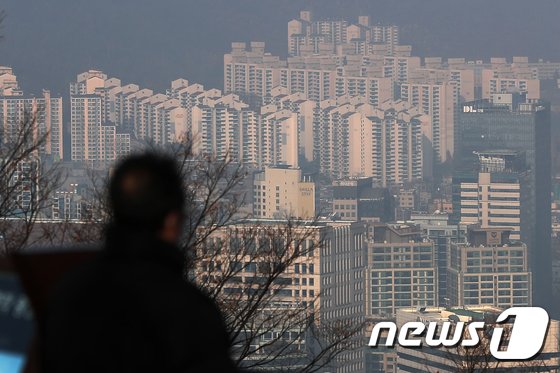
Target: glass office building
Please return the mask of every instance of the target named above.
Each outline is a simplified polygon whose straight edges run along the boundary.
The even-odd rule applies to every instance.
[[[491,100],[480,100],[463,104],[459,111],[459,116],[455,130],[455,161],[457,172],[454,183],[456,185],[460,182],[461,176],[478,170],[480,166],[478,154],[489,150],[504,149],[524,153],[526,162],[526,197],[525,210],[520,213],[527,217],[521,221],[521,240],[527,244],[529,252],[529,262],[534,278],[534,303],[546,306],[551,295],[551,196],[551,144],[550,137],[551,125],[549,104],[542,102],[528,102],[519,94],[494,94]]]

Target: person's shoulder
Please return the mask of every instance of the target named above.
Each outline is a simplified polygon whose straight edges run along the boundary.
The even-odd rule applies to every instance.
[[[190,299],[199,303],[204,306],[217,310],[217,306],[208,293],[203,290],[196,284],[190,281],[184,281],[184,288]]]
[[[55,285],[53,291],[54,296],[62,296],[67,297],[76,294],[76,295],[83,294],[93,286],[98,286],[99,284],[98,278],[102,276],[103,269],[99,261],[99,256],[97,256],[80,264],[61,275],[59,280]]]

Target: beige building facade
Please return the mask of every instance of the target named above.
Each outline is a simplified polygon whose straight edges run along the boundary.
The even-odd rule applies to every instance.
[[[316,215],[315,198],[315,183],[309,178],[302,175],[301,169],[297,169],[285,167],[266,167],[264,171],[255,175],[253,195],[253,215],[257,218],[266,218],[264,219],[279,218],[314,219]]]
[[[488,172],[479,172],[477,180],[470,181],[466,180],[460,183],[460,221],[464,224],[479,224],[483,228],[506,228],[511,230],[511,240],[519,240],[521,233],[521,190],[520,179],[514,174],[499,174]]]

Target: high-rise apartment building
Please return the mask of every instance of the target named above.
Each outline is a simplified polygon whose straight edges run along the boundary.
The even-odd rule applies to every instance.
[[[188,81],[184,79],[177,79],[171,82],[171,86],[166,93],[170,99],[178,99],[181,108],[185,109],[184,115],[186,115],[185,126],[185,133],[192,135],[192,109],[198,105],[206,105],[210,102],[213,102],[222,96],[222,92],[217,89],[205,89],[201,84],[193,83],[192,84]]]
[[[458,98],[459,102],[466,102],[476,100],[475,92],[475,76],[474,71],[466,68],[460,69],[454,69],[449,66],[443,66],[441,58],[425,58],[423,67],[414,69],[408,77],[407,83],[416,84],[436,84],[449,83],[455,86],[458,92]]]
[[[41,176],[42,165],[41,160],[36,154],[31,154],[16,162],[11,161],[7,170],[4,166],[7,175],[2,175],[2,182],[5,183],[3,187],[8,193],[2,196],[2,200],[3,218],[26,218],[31,212],[40,210],[41,194],[40,186],[38,180]],[[4,159],[0,159],[0,162],[4,162]]]
[[[531,101],[540,99],[540,82],[536,76],[535,72],[529,65],[527,57],[514,57],[511,64],[504,58],[497,58],[495,57],[490,59],[490,65],[482,71],[482,99],[491,99],[494,94],[507,93],[520,93],[526,95],[527,99]]]
[[[245,103],[235,94],[207,98],[190,104],[189,124],[195,152],[201,152],[221,157],[227,156],[236,161],[260,167],[266,166],[287,165],[297,168],[301,159],[318,162],[321,172],[337,178],[354,177],[374,177],[374,181],[380,186],[399,184],[428,177],[430,168],[423,156],[431,129],[428,116],[418,113],[415,108],[402,101],[386,101],[375,107],[367,103],[363,97],[351,97],[347,95],[317,103],[307,99],[303,93],[288,93],[287,88],[277,87],[263,98],[263,104],[258,112]]]
[[[314,111],[318,103],[307,99],[303,93],[288,94],[287,88],[277,87],[272,90],[271,95],[263,98],[264,105],[261,109],[262,112],[272,112],[280,110],[289,110],[294,113],[297,113],[298,126],[298,137],[297,141],[299,146],[298,159],[304,159],[308,162],[314,161],[314,154],[313,150],[314,144]]]
[[[311,12],[307,11],[301,11],[299,19],[291,20],[288,24],[288,32],[289,54],[293,56],[312,54],[335,54],[341,49],[346,50],[350,49],[361,54],[368,54],[376,45],[383,45],[387,47],[387,53],[392,54],[394,49],[399,43],[399,26],[391,25],[370,24],[369,16],[360,16],[357,24],[351,24],[345,20],[313,20]]]
[[[377,105],[394,97],[393,86],[394,81],[404,81],[415,66],[419,68],[420,58],[405,56],[401,57],[383,56],[366,57],[360,56],[322,56],[292,57],[285,61],[264,52],[264,42],[251,42],[248,50],[245,43],[232,43],[232,51],[224,56],[224,92],[238,94],[249,99],[271,95],[274,88],[281,87],[286,89],[288,94],[303,93],[308,100],[320,101],[345,95],[365,97],[368,103]]]
[[[255,175],[253,194],[253,214],[255,218],[263,218],[268,219],[277,218],[314,219],[316,216],[315,199],[315,183],[308,177],[303,176],[301,170],[287,167],[265,167],[264,171],[256,174]]]
[[[141,89],[135,84],[122,85],[118,78],[109,78],[101,71],[91,70],[78,75],[76,81],[70,85],[71,103],[71,128],[72,160],[81,161],[108,162],[130,152],[132,141],[137,140],[162,145],[180,141],[190,132],[190,108],[176,92],[180,88],[189,88],[181,86],[189,83],[183,80],[178,80],[172,83],[172,88],[168,94],[155,93],[149,89]]]
[[[0,66],[0,96],[13,96],[22,95],[18,85],[17,78],[14,74],[12,68],[4,66]]]
[[[52,201],[51,213],[50,218],[54,220],[63,221],[86,221],[92,218],[92,214],[93,210],[91,201],[87,200],[82,194],[77,183],[70,183],[68,188],[65,190],[59,190],[55,192]]]
[[[505,93],[513,93],[515,92],[527,94],[527,99],[532,100],[536,100],[540,99],[540,80],[536,79],[521,79],[514,76],[505,75],[495,70],[483,70],[482,75],[482,99],[490,99],[494,94]]]
[[[458,104],[459,94],[457,85],[451,82],[433,83],[410,83],[404,82],[400,87],[400,98],[411,105],[417,107],[421,113],[429,116],[431,120],[431,135],[428,139],[431,144],[433,158],[430,162],[444,162],[449,160],[453,157],[454,151],[454,137],[455,115],[456,108]]]
[[[203,104],[197,104],[192,107],[190,116],[191,126],[191,134],[193,141],[193,150],[197,153],[204,153],[223,158],[228,158],[241,163],[261,167],[268,165],[288,165],[297,168],[299,160],[299,133],[300,114],[287,109],[282,109],[272,104],[261,107],[260,112],[254,111],[236,95],[229,95],[206,99]]]
[[[299,167],[299,153],[300,149],[299,142],[300,134],[299,119],[300,115],[296,112],[286,109],[279,110],[273,106],[266,106],[261,108],[260,123],[261,143],[260,151],[262,156],[261,163],[267,165],[286,165],[294,167]]]
[[[549,105],[543,102],[527,103],[522,96],[510,94],[493,95],[492,99],[463,104],[459,116],[456,140],[456,163],[460,168],[475,171],[479,169],[478,157],[475,152],[482,152],[492,149],[502,149],[524,153],[526,161],[526,177],[520,188],[526,190],[522,197],[526,206],[521,208],[520,240],[528,246],[530,268],[533,273],[534,285],[534,303],[546,305],[551,293],[551,217],[550,213],[551,157],[550,136],[551,126]],[[508,200],[488,201],[503,206],[510,205]],[[500,198],[516,198],[516,192],[508,192]],[[511,214],[503,209],[503,214]]]
[[[424,178],[423,149],[424,132],[429,125],[428,118],[417,112],[415,108],[401,101],[386,101],[377,108],[367,104],[359,104],[357,100],[339,101],[326,100],[320,103],[315,116],[315,156],[319,161],[321,172],[336,178],[361,177],[372,177],[380,187]]]
[[[76,82],[70,84],[71,140],[71,160],[76,161],[100,164],[116,159],[116,127],[112,126],[105,120],[106,112],[106,91],[104,90],[107,77],[102,71],[90,70],[90,71],[79,74]]]
[[[244,155],[251,159],[256,158],[256,154],[239,154],[242,148],[241,144],[243,140],[243,133],[256,126],[256,116],[252,111],[248,110],[248,105],[240,101],[237,96],[229,95],[208,101],[200,105],[194,106],[191,111],[193,151],[214,155],[219,157],[223,157],[227,156],[237,161],[245,162]],[[255,146],[249,146],[249,149],[256,151]]]
[[[489,61],[479,60],[469,61],[463,58],[450,58],[445,61],[437,57],[426,57],[424,67],[414,72],[414,78],[441,77],[448,74],[454,77],[450,80],[458,83],[460,95],[460,101],[465,102],[481,99],[491,99],[493,94],[506,93],[518,93],[525,94],[529,100],[540,100],[540,79],[554,79],[559,67],[557,63],[543,62],[529,62],[528,57],[513,57],[511,62],[504,58],[491,57]],[[470,90],[474,82],[474,93]]]
[[[56,160],[62,159],[64,151],[63,130],[63,106],[62,98],[52,97],[49,91],[43,90],[41,97],[26,97],[20,92],[10,90],[14,95],[0,95],[0,137],[4,143],[11,139],[15,138],[24,124],[32,125],[34,140],[45,139],[38,152],[39,156],[49,156]]]
[[[106,159],[102,157],[101,147],[102,127],[101,104],[101,97],[91,94],[87,95],[71,96],[71,159],[74,161],[105,161]],[[114,154],[107,154],[107,152],[103,152],[103,156],[109,156],[111,161],[115,159]]]
[[[315,136],[314,149],[315,157],[319,162],[321,173],[328,175],[334,178],[345,178],[358,175],[352,175],[349,168],[351,151],[357,150],[356,145],[352,148],[350,145],[350,121],[352,116],[354,122],[359,121],[368,114],[373,111],[373,107],[366,104],[360,103],[358,98],[344,101],[340,100],[330,100],[322,101],[316,111],[314,121]],[[367,159],[373,161],[369,156]],[[357,136],[359,141],[362,138]]]
[[[421,61],[419,57],[406,55],[404,56],[388,56],[383,58],[382,76],[390,79],[395,84],[404,84],[408,82],[413,73],[416,69],[421,67]]]
[[[392,80],[390,76],[381,78],[365,76],[341,76],[335,78],[335,93],[330,97],[339,97],[343,96],[354,97],[364,97],[366,102],[374,106],[377,106],[386,101],[393,98]]]

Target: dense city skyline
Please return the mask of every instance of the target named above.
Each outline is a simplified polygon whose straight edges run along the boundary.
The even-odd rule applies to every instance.
[[[2,29],[5,39],[0,45],[4,65],[15,67],[21,76],[21,85],[27,92],[39,94],[43,88],[51,90],[54,95],[67,94],[67,84],[78,73],[92,69],[103,70],[126,81],[131,81],[162,91],[169,81],[181,77],[215,88],[222,87],[222,75],[214,73],[221,69],[224,53],[234,41],[266,41],[271,53],[286,57],[286,21],[297,16],[300,10],[308,8],[319,18],[327,17],[353,19],[362,14],[370,15],[373,22],[392,23],[401,26],[402,42],[413,45],[416,56],[466,57],[472,59],[526,55],[533,59],[560,60],[560,48],[554,38],[560,31],[556,16],[560,11],[560,4],[551,0],[541,0],[536,3],[523,1],[470,1],[468,5],[441,0],[425,2],[413,0],[398,1],[371,1],[361,0],[345,1],[343,7],[336,0],[292,2],[243,0],[234,2],[219,0],[208,2],[186,1],[153,2],[145,0],[139,3],[99,1],[94,3],[54,1],[40,3],[29,1],[7,2],[4,7],[7,15]]]
[[[57,250],[64,244],[80,253],[84,245],[118,253],[117,261],[138,255],[139,263],[155,258],[132,246],[138,241],[159,255],[176,249],[177,279],[204,291],[221,310],[228,338],[225,344],[236,367],[266,371],[285,367],[300,372],[382,373],[523,368],[532,363],[551,373],[560,371],[560,201],[560,50],[555,39],[560,3],[544,0],[539,8],[534,3],[509,1],[456,3],[442,2],[339,0],[294,2],[251,1],[198,3],[171,1],[164,6],[147,0],[114,3],[77,1],[69,5],[54,3],[30,7],[27,19],[39,32],[23,28],[20,5],[10,5],[1,24],[0,71],[0,244],[9,255],[44,246]],[[522,344],[511,329],[520,320],[502,320],[500,315],[525,307],[538,311],[540,323],[552,318],[540,355],[533,361],[498,361],[488,337],[469,351],[464,344],[427,344],[431,350],[409,351],[404,343],[391,350],[391,327],[387,330],[385,348],[370,348],[378,323],[403,328],[408,321],[453,325],[453,339],[463,337],[459,322],[481,321],[501,328],[502,347]],[[435,337],[431,326],[427,334],[412,333],[419,345]],[[145,281],[158,280],[158,272],[143,271]],[[468,333],[492,335],[485,325]],[[153,304],[158,307],[169,299],[163,297]],[[440,339],[450,332],[442,326]],[[118,292],[114,304],[124,299]]]

